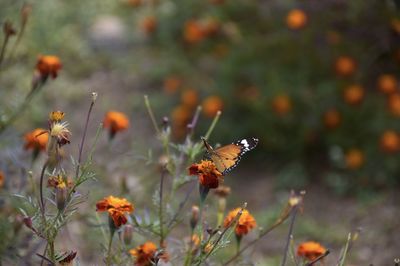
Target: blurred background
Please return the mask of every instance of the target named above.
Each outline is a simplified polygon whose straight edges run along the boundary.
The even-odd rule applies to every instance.
[[[90,128],[93,136],[106,111],[115,110],[127,113],[131,122],[131,128],[109,143],[106,136],[102,136],[95,159],[99,182],[86,185],[90,191],[87,209],[93,209],[93,202],[109,193],[127,193],[138,205],[147,203],[143,197],[158,180],[151,178],[144,161],[150,148],[160,149],[144,106],[143,94],[149,95],[157,118],[169,117],[175,142],[183,141],[187,126],[199,104],[203,108],[195,138],[203,135],[218,110],[222,110],[222,116],[210,139],[211,144],[226,144],[244,137],[256,137],[260,139],[259,147],[245,157],[238,168],[224,180],[233,190],[230,208],[248,200],[250,210],[254,210],[261,226],[277,214],[290,189],[306,189],[305,210],[296,227],[295,240],[317,240],[332,248],[334,258],[347,238],[347,233],[360,226],[363,230],[350,258],[354,265],[389,265],[400,252],[399,211],[400,137],[400,94],[399,81],[400,59],[400,2],[396,0],[374,1],[353,0],[297,1],[214,0],[192,1],[164,0],[66,1],[43,0],[34,2],[20,45],[1,66],[0,79],[1,116],[18,106],[29,91],[37,56],[49,54],[59,56],[63,66],[57,79],[49,81],[20,118],[0,136],[0,168],[6,176],[3,186],[0,236],[11,241],[10,229],[17,222],[8,214],[17,212],[19,202],[6,198],[11,193],[20,192],[26,188],[26,172],[41,166],[31,165],[30,156],[23,148],[23,135],[34,128],[47,126],[48,112],[63,109],[73,134],[69,152],[76,155],[92,90],[100,93]],[[74,246],[79,238],[86,238],[79,255],[82,262],[97,263],[92,214],[80,212],[75,226],[69,228],[67,245]],[[275,232],[273,243],[266,240],[259,245],[260,265],[274,265],[280,261],[286,227]],[[11,21],[18,29],[23,1],[2,0],[0,4],[0,22]],[[10,245],[2,244],[2,255],[10,251]],[[18,242],[19,254],[26,248]],[[90,228],[91,235],[82,228]]]

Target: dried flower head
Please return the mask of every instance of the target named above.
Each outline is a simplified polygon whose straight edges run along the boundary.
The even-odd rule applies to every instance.
[[[118,132],[126,130],[129,127],[130,123],[128,118],[124,113],[115,111],[110,111],[106,113],[106,114],[103,121],[103,127],[109,129],[110,137],[112,138]]]
[[[200,163],[196,164],[192,164],[189,169],[189,174],[192,175],[196,175],[199,177],[199,181],[201,185],[205,187],[210,189],[213,188],[217,188],[222,180],[222,173],[221,173],[217,170],[216,166],[212,161],[208,160],[202,160]]]
[[[62,66],[60,59],[56,56],[50,55],[43,55],[45,56],[40,55],[37,61],[36,68],[37,70],[40,74],[42,79],[45,80],[50,75],[54,80],[58,75],[58,73]]]
[[[48,141],[49,134],[48,134],[47,130],[46,130],[42,128],[38,128],[34,130],[25,134],[24,137],[25,142],[24,147],[27,150],[31,149],[37,151],[45,151]]]
[[[155,264],[156,260],[155,256],[157,251],[157,245],[150,241],[148,241],[143,244],[135,248],[136,249],[131,249],[129,252],[132,256],[136,258],[135,261],[135,266],[150,266]]]
[[[72,188],[73,186],[73,182],[72,180],[68,178],[64,178],[63,176],[59,174],[59,175],[49,177],[47,184],[47,187],[58,188],[67,188],[65,187]]]
[[[69,138],[71,134],[71,133],[68,128],[68,123],[66,122],[55,122],[50,124],[50,136],[55,139],[59,147],[63,146],[63,145],[71,143],[70,142]]]
[[[132,204],[124,198],[118,198],[113,196],[109,196],[97,202],[96,207],[96,211],[107,211],[114,222],[115,227],[119,227],[122,225],[127,223],[127,219],[125,215],[125,213],[129,213],[133,212],[134,208]]]
[[[237,224],[235,228],[235,234],[240,237],[247,234],[248,233],[256,226],[256,222],[253,216],[245,209],[244,208],[242,212],[242,213],[239,218]],[[230,226],[231,226],[239,212],[242,210],[242,208],[237,208],[231,211],[230,211],[224,220],[223,225],[226,228]]]
[[[218,197],[225,198],[231,193],[231,188],[228,186],[220,186],[214,190],[214,192]]]
[[[320,243],[312,241],[307,241],[309,242],[304,242],[299,245],[297,251],[297,255],[300,257],[302,257],[310,261],[314,260],[325,253],[327,251],[326,250]]]
[[[68,252],[64,252],[60,257],[62,258],[58,261],[60,265],[72,265],[73,261],[75,258],[77,254],[77,252],[75,251],[66,251]]]
[[[16,30],[15,29],[10,21],[5,21],[3,25],[3,30],[4,34],[8,37],[16,34]]]

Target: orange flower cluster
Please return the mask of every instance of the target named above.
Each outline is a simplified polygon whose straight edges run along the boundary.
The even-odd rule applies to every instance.
[[[157,253],[157,245],[150,241],[148,241],[143,244],[139,246],[134,249],[131,249],[129,252],[132,256],[136,258],[135,262],[135,266],[149,266],[157,264],[158,260],[161,259],[165,262],[168,262],[169,258],[169,255],[164,251],[158,253],[158,256]]]
[[[122,225],[127,223],[127,219],[125,215],[125,213],[129,213],[133,212],[134,208],[132,204],[124,198],[119,198],[112,196],[108,196],[102,200],[98,201],[96,205],[96,211],[101,211],[99,212],[107,211],[112,219],[113,219],[114,224],[117,228],[121,226]]]
[[[184,39],[187,43],[194,44],[199,43],[209,37],[216,34],[219,30],[220,26],[220,24],[217,20],[212,18],[207,18],[209,19],[197,20],[192,19],[187,21],[184,26],[184,31],[183,35]]]
[[[189,174],[192,175],[196,175],[199,177],[199,181],[201,185],[205,187],[210,189],[215,188],[217,188],[222,180],[222,173],[221,173],[217,170],[216,166],[212,161],[206,160],[202,160],[200,163],[196,164],[192,164],[189,169]]]
[[[62,67],[61,61],[60,60],[57,56],[49,55],[45,55],[43,56],[39,56],[36,66],[37,71],[38,71],[43,79],[45,79],[50,75],[53,79],[57,77],[59,71]]]
[[[35,152],[44,151],[46,150],[46,148],[48,141],[49,135],[46,129],[41,128],[37,128],[32,131],[25,134],[24,137],[25,142],[24,147],[27,150],[33,149]]]
[[[239,219],[235,228],[235,234],[239,237],[240,237],[249,233],[252,229],[256,227],[256,222],[254,218],[247,210],[243,210],[243,211]],[[232,223],[239,212],[240,212],[241,208],[236,208],[228,213],[228,214],[224,220],[223,225],[226,228],[232,225]]]
[[[308,18],[306,13],[303,11],[299,9],[292,9],[288,14],[286,18],[286,23],[288,28],[294,30],[298,30],[304,27],[307,23]]]
[[[322,245],[316,242],[312,241],[307,241],[309,242],[305,242],[299,245],[297,251],[297,255],[300,257],[302,257],[310,261],[314,260],[320,256],[324,254],[325,254],[326,250]]]
[[[109,133],[111,138],[114,137],[117,132],[123,131],[130,127],[130,123],[128,118],[124,113],[115,111],[110,111],[105,114],[105,116],[103,122],[103,127],[109,129]]]

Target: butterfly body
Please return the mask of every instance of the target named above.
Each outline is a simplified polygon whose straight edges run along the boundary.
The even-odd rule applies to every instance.
[[[258,139],[252,138],[242,139],[230,144],[214,149],[212,147],[206,140],[205,138],[202,138],[205,147],[207,151],[207,157],[213,161],[219,171],[224,175],[228,173],[237,166],[240,161],[242,156],[249,151],[255,148],[258,143]]]

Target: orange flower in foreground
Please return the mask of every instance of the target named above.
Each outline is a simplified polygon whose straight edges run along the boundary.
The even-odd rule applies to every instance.
[[[181,96],[181,100],[184,105],[188,107],[194,107],[197,105],[198,101],[198,92],[194,89],[188,89],[184,91],[183,91]]]
[[[34,130],[25,134],[24,137],[25,142],[24,147],[27,150],[31,149],[37,152],[40,151],[45,151],[46,149],[47,144],[49,135],[47,131],[48,130],[46,130],[42,128],[38,128]]]
[[[168,262],[169,256],[165,251],[160,252],[159,251],[157,256],[157,245],[150,241],[148,241],[143,244],[139,246],[134,249],[131,249],[129,252],[132,256],[136,258],[135,261],[135,266],[147,266],[156,265],[159,259],[161,259],[165,262]]]
[[[239,219],[235,229],[235,234],[240,237],[249,233],[252,229],[256,227],[256,222],[254,218],[247,210],[243,210],[243,211]],[[230,211],[224,220],[223,225],[226,228],[230,226],[241,209],[242,208],[237,208],[231,211]]]
[[[380,146],[382,150],[388,153],[394,153],[399,151],[400,149],[400,138],[396,131],[391,130],[387,130],[381,135],[380,140]]]
[[[163,87],[165,92],[169,94],[172,94],[176,92],[182,84],[182,80],[179,77],[175,76],[168,76],[164,81]]]
[[[0,172],[0,187],[1,189],[4,185],[5,180],[5,176],[3,172],[1,170]]]
[[[383,74],[379,76],[377,82],[377,86],[378,90],[386,94],[390,94],[396,91],[398,86],[398,82],[396,77],[394,75],[388,74]]]
[[[340,124],[341,120],[341,116],[339,112],[335,109],[331,109],[324,113],[323,117],[323,121],[326,128],[331,129],[337,128]]]
[[[272,107],[275,113],[279,115],[284,115],[290,112],[292,108],[292,102],[288,95],[284,94],[280,94],[280,95],[275,96],[272,101]]]
[[[364,97],[364,89],[362,86],[358,85],[351,85],[345,89],[343,93],[343,97],[345,102],[351,105],[356,105],[362,102],[362,101]]]
[[[56,56],[48,55],[44,55],[46,56],[39,56],[36,66],[36,68],[43,78],[47,78],[50,74],[53,79],[57,77],[59,71],[62,67],[62,65],[60,59]]]
[[[223,108],[223,102],[221,98],[217,96],[210,96],[204,100],[202,104],[204,114],[209,117],[214,117],[217,113],[217,112],[222,110]]]
[[[346,76],[344,77],[351,76],[356,71],[357,67],[356,61],[351,57],[350,56],[346,56],[342,55],[344,56],[339,56],[335,61],[334,67],[337,74],[337,75],[342,76]]]
[[[387,100],[389,110],[394,116],[399,117],[400,117],[400,94],[398,93],[394,93],[389,96]]]
[[[325,254],[326,250],[322,245],[316,242],[312,241],[307,241],[309,242],[304,242],[299,245],[297,251],[297,255],[300,257],[302,257],[310,261],[314,260],[320,256],[324,254]]]
[[[122,225],[127,223],[127,219],[125,215],[125,213],[129,213],[133,212],[134,208],[132,204],[124,198],[118,198],[113,196],[109,196],[101,200],[96,203],[96,211],[101,211],[99,212],[107,211],[113,220],[116,227],[120,227]]]
[[[110,136],[112,137],[118,132],[126,130],[129,127],[130,123],[128,118],[124,113],[115,111],[110,111],[106,113],[106,114],[103,121],[103,127],[105,128],[109,128],[110,132]]]
[[[157,21],[155,17],[150,15],[143,18],[140,24],[140,28],[146,33],[149,34],[154,33],[157,27]]]
[[[192,175],[196,175],[199,177],[199,181],[201,185],[207,188],[217,188],[219,185],[220,181],[222,181],[222,173],[221,173],[217,170],[216,166],[212,161],[206,160],[202,160],[200,163],[196,164],[192,164],[189,169],[189,174]]]
[[[345,156],[346,167],[353,170],[358,169],[364,164],[364,155],[362,151],[358,149],[354,148],[348,151]]]
[[[297,30],[303,28],[307,23],[308,17],[307,19],[307,14],[303,11],[299,9],[292,9],[288,14],[286,18],[286,23],[288,28],[293,30]]]

